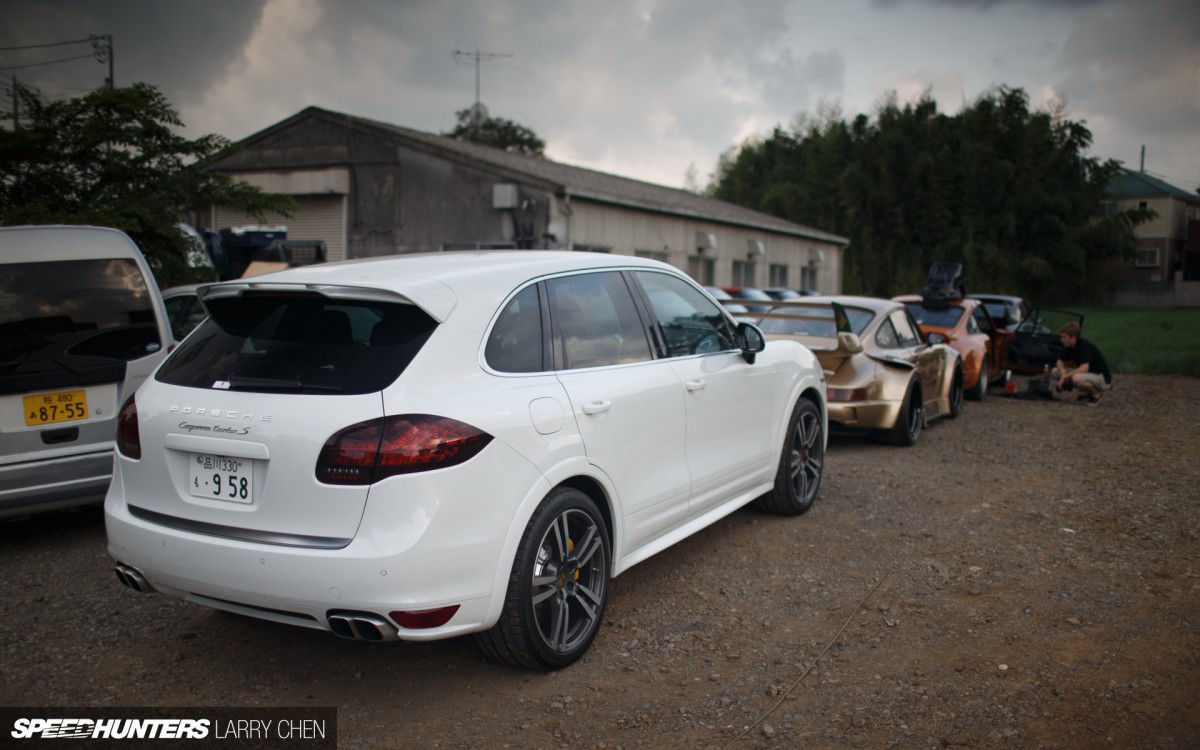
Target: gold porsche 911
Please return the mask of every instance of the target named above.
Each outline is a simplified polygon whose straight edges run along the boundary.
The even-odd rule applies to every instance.
[[[903,303],[880,299],[849,296],[823,296],[778,303],[761,319],[760,328],[768,338],[797,339],[816,354],[826,375],[829,425],[849,430],[865,430],[897,445],[912,445],[927,422],[939,417],[956,417],[961,411],[964,397],[963,372],[960,355],[936,333],[926,338]]]

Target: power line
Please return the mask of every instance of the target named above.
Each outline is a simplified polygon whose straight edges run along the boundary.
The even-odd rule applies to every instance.
[[[85,55],[77,56],[35,63],[31,63],[17,66],[8,66],[0,68],[0,71],[9,71],[60,63],[83,59],[94,58],[94,54],[87,54]]]
[[[92,54],[75,56],[18,65],[0,67],[0,72],[24,69],[79,60],[93,57],[97,62],[107,63],[109,74],[105,82],[107,87],[112,89],[115,85],[114,76],[114,56],[113,39],[111,33],[102,35],[91,35],[86,39],[36,45],[29,45],[5,48],[0,48],[0,51],[8,51],[60,46],[85,43],[90,43],[93,49]]]
[[[51,89],[63,91],[90,92],[96,90],[93,88],[82,87],[74,86],[66,86],[46,84],[37,84],[35,88],[42,89]],[[28,87],[33,85],[31,83]]]
[[[67,41],[32,45],[27,45],[8,47],[0,47],[0,52],[45,48],[59,46],[84,43],[88,43],[93,41],[93,36],[85,39]]]

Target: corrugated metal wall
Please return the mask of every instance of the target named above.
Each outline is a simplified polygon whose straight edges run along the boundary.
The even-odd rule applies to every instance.
[[[268,212],[266,224],[287,226],[287,238],[297,240],[323,240],[326,244],[326,257],[328,261],[346,260],[346,195],[300,195],[292,196],[299,205],[294,217],[288,218]],[[225,208],[217,207],[214,212],[212,229],[218,230],[223,228],[259,224],[253,218]]]

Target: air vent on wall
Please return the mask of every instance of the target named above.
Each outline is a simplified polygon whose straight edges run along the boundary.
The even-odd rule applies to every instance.
[[[493,186],[493,208],[499,210],[516,209],[518,202],[518,189],[516,185],[512,184],[498,184]]]

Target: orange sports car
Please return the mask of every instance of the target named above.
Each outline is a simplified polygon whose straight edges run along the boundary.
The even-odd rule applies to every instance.
[[[935,334],[961,354],[963,364],[964,384],[968,398],[982,400],[990,382],[999,380],[1004,376],[1005,350],[1012,335],[996,323],[981,300],[965,298],[927,302],[919,295],[901,295],[893,299],[905,304],[926,336]]]

